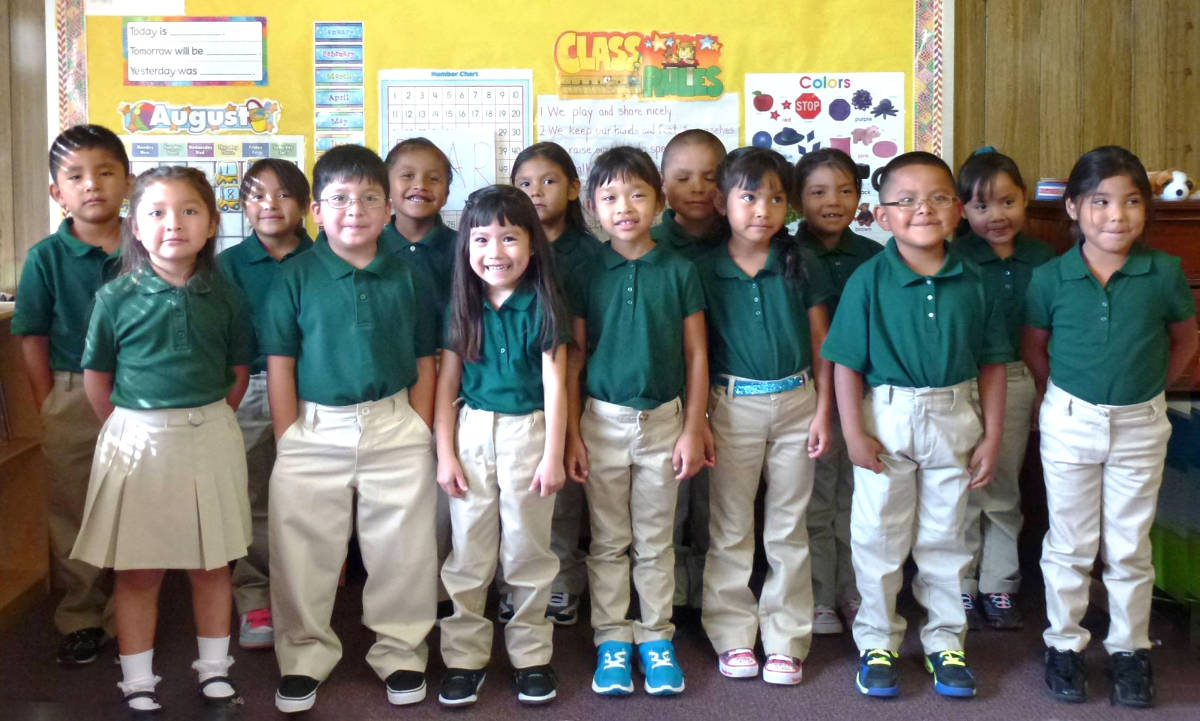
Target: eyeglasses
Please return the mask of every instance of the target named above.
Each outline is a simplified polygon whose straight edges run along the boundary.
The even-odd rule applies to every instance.
[[[335,209],[346,209],[357,202],[363,209],[377,209],[382,207],[386,204],[387,200],[384,195],[375,193],[368,193],[358,198],[347,195],[337,194],[326,197],[320,199],[320,202],[324,203]]]
[[[951,195],[942,194],[938,193],[923,199],[918,199],[909,197],[905,197],[895,201],[878,203],[882,206],[895,207],[905,211],[913,211],[923,204],[932,209],[944,209],[950,207],[955,203],[956,197]]]

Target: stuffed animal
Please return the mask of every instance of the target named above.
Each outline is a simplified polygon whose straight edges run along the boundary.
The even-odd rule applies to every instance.
[[[1168,169],[1147,172],[1149,178],[1153,197],[1167,201],[1173,201],[1189,199],[1200,199],[1200,190],[1194,180],[1181,170]]]

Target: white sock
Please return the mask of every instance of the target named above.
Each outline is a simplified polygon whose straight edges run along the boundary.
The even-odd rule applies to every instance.
[[[227,636],[217,638],[197,636],[197,642],[199,659],[192,664],[192,668],[198,672],[199,683],[202,683],[212,678],[226,676],[229,668],[233,663],[233,658],[227,654],[231,637]],[[203,692],[206,697],[213,698],[225,698],[233,696],[235,692],[232,686],[225,682],[216,682],[203,687]]]
[[[139,692],[153,692],[161,678],[155,675],[152,669],[153,649],[144,652],[128,655],[119,655],[119,661],[122,669],[123,681],[117,684],[124,695],[128,695]],[[129,709],[146,711],[160,709],[160,705],[152,699],[147,697],[140,697],[128,701]]]

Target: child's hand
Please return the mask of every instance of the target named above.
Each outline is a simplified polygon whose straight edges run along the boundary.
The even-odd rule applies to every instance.
[[[971,477],[968,488],[973,490],[984,487],[993,480],[1000,447],[999,438],[991,438],[984,436],[974,450],[968,467]]]
[[[691,431],[684,431],[679,438],[675,446],[672,461],[673,468],[676,472],[675,480],[681,481],[693,476],[699,471],[701,467],[713,465],[714,457],[711,432],[709,432],[706,440],[704,430],[708,428],[706,423],[703,430]]]
[[[528,491],[538,491],[541,497],[546,497],[552,495],[561,489],[565,483],[566,477],[564,465],[560,463],[549,462],[544,455],[538,465]]]
[[[808,456],[812,459],[817,459],[825,453],[831,444],[831,426],[832,420],[828,413],[818,413],[810,424],[807,445]]]
[[[846,437],[847,450],[852,463],[857,466],[862,467],[875,473],[882,473],[885,467],[879,456],[887,452],[876,438],[865,433]]]
[[[566,475],[574,482],[583,483],[587,481],[589,471],[588,464],[588,451],[581,437],[577,434],[568,433],[565,442],[564,458]]]
[[[448,495],[453,498],[464,498],[469,487],[465,479],[460,463],[456,457],[445,460],[439,460],[437,467],[437,482]]]

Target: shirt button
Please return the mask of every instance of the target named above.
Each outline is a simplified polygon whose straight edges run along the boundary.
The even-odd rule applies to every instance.
[[[935,316],[935,314],[931,312],[927,314],[929,318],[934,318]]]
[[[1100,320],[1103,322],[1105,322],[1108,320],[1107,316],[1101,316]]]
[[[835,266],[839,266],[841,265],[841,261],[839,260],[834,261],[834,263]]]
[[[415,244],[410,244],[409,248],[410,252],[415,252],[417,249]]]
[[[1109,304],[1105,301],[1101,303],[1102,307],[1107,307],[1108,305]]]
[[[630,305],[632,305],[632,300],[627,300],[627,304]]]
[[[935,297],[931,294],[930,294],[926,296],[926,299],[932,301],[934,298]]]
[[[501,354],[505,354],[506,352],[506,348],[502,348],[504,347],[500,348],[500,352]]]
[[[761,311],[756,310],[755,313],[756,316],[761,316]]]
[[[630,292],[634,291],[633,290],[633,288],[631,287],[627,287],[627,291]]]
[[[933,282],[932,279],[928,278],[925,279],[925,284],[928,285],[932,285]]]
[[[367,295],[365,294],[360,294],[359,299],[361,300],[365,300],[367,299]]]
[[[1010,276],[1011,274],[1011,270],[1006,270],[1005,273],[1006,276]]]
[[[756,296],[753,300],[754,303],[758,303],[759,302],[759,298],[757,297]]]

